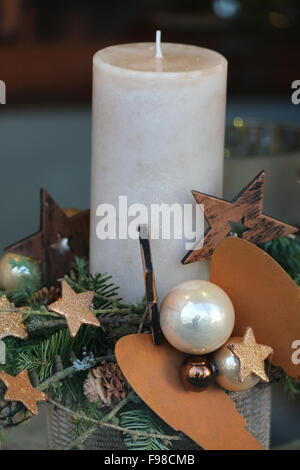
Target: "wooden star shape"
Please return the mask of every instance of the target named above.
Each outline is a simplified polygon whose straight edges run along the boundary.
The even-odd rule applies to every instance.
[[[62,298],[48,306],[48,309],[57,313],[65,317],[70,331],[71,336],[75,337],[79,329],[82,324],[90,324],[99,327],[100,323],[91,310],[91,306],[94,295],[94,292],[86,292],[77,294],[68,284],[64,279],[61,284],[62,286]]]
[[[77,256],[88,259],[89,249],[89,210],[83,211],[70,217],[67,216],[65,211],[55,202],[45,189],[41,189],[41,226],[40,231],[6,248],[5,252],[11,252],[31,257],[41,263],[43,283],[49,287],[56,283],[57,279],[64,276],[70,269],[75,256]]]
[[[8,374],[2,371],[0,373],[0,379],[3,381],[7,388],[4,399],[8,401],[17,401],[22,403],[33,415],[38,415],[38,411],[37,402],[42,402],[47,400],[47,396],[36,388],[32,387],[29,378],[27,370],[23,370],[15,377]]]
[[[265,172],[261,171],[232,202],[225,201],[196,191],[191,191],[198,205],[203,204],[206,219],[209,226],[204,235],[203,246],[190,251],[185,256],[182,260],[182,264],[186,264],[210,258],[219,242],[228,236],[232,236],[232,224],[242,222],[245,229],[240,235],[240,237],[254,244],[260,244],[276,238],[289,235],[298,231],[298,229],[266,215],[262,213],[265,176]]]
[[[23,322],[23,318],[22,313],[18,312],[10,312],[9,309],[11,309],[11,305],[6,296],[1,296],[0,299],[0,340],[4,339],[5,337],[12,336],[22,339],[27,339],[28,335],[26,328]],[[1,311],[6,308],[9,311]]]
[[[269,346],[257,344],[252,328],[248,327],[246,331],[245,335],[241,343],[232,343],[228,345],[228,347],[238,359],[240,364],[239,379],[242,383],[249,375],[253,374],[257,375],[260,379],[266,382],[270,382],[265,372],[265,365],[264,361],[273,353],[273,349]]]

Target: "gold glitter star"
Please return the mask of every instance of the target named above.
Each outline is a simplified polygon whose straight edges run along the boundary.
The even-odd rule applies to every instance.
[[[93,314],[90,307],[94,296],[94,292],[86,292],[77,294],[68,284],[64,279],[62,282],[62,299],[55,302],[48,306],[49,309],[65,317],[70,331],[71,336],[75,337],[79,329],[82,324],[90,324],[98,327],[101,324]]]
[[[238,359],[240,363],[239,380],[242,382],[250,375],[253,373],[259,377],[262,380],[266,382],[270,382],[265,372],[265,365],[264,363],[265,359],[273,353],[273,349],[269,346],[257,344],[255,338],[252,328],[248,327],[246,331],[245,335],[241,343],[233,343],[228,345],[229,348],[234,354]]]
[[[11,305],[6,296],[0,296],[0,309],[8,309],[8,311],[0,311],[0,340],[6,337],[11,336],[17,337],[21,339],[26,339],[28,336],[25,326],[23,322],[23,318],[22,313],[18,312],[10,312],[9,309],[11,309]]]
[[[28,373],[26,370],[22,370],[16,377],[9,375],[2,371],[0,373],[0,379],[3,381],[7,388],[4,399],[10,401],[17,401],[22,403],[33,414],[38,415],[38,411],[37,402],[47,401],[47,396],[42,392],[32,386],[29,380]]]

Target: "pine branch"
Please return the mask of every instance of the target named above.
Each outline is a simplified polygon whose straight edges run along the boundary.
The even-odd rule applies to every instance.
[[[41,320],[39,317],[38,321],[31,321],[28,325],[27,323],[26,328],[29,334],[41,337],[43,335],[47,337],[48,335],[58,331],[62,329],[66,328],[67,324],[65,320],[66,319],[50,320]]]
[[[67,407],[51,399],[48,401],[53,405],[69,414],[73,419],[81,419],[85,421],[95,425],[93,432],[99,427],[106,427],[118,431],[122,433],[131,435],[135,436],[139,436],[150,437],[163,440],[164,441],[175,441],[182,440],[182,436],[175,435],[171,436],[163,434],[151,433],[135,430],[125,428],[119,425],[114,424],[106,422],[103,422],[103,420],[96,420],[87,416],[83,413],[74,411]]]
[[[107,348],[103,349],[102,340],[103,332],[99,329],[93,329],[83,326],[75,338],[71,337],[69,331],[65,328],[62,330],[58,331],[42,341],[30,343],[22,342],[18,347],[18,356],[14,359],[18,371],[25,369],[31,372],[37,371],[40,383],[54,374],[52,373],[56,368],[56,361],[57,355],[61,356],[62,363],[64,367],[69,367],[73,355],[74,359],[80,357],[84,350],[91,352],[96,357],[102,356],[103,352],[107,355]],[[65,382],[64,393],[67,399],[69,390],[66,389],[69,383]]]
[[[66,319],[59,319],[57,320],[49,320],[41,321],[37,323],[33,322],[27,325],[26,327],[29,334],[33,334],[35,335],[48,332],[52,333],[60,330],[67,327]],[[114,317],[116,316],[105,318],[107,317],[101,317],[100,320],[102,326],[110,326],[115,324],[120,325],[129,325],[132,327],[141,325],[140,317],[138,315],[136,318],[125,316],[118,318]]]
[[[128,429],[136,431],[148,432],[148,436],[144,436],[135,434],[125,437],[124,442],[127,447],[132,450],[169,450],[172,441],[166,439],[162,442],[155,436],[163,434],[162,427],[163,421],[144,404],[142,406],[133,410],[129,410],[121,413],[120,420],[121,425]]]
[[[141,311],[136,309],[136,307],[130,309],[124,308],[115,308],[99,309],[95,310],[91,309],[91,312],[96,316],[101,315],[100,321],[104,324],[107,324],[115,322],[118,323],[123,323],[140,324],[141,315]],[[60,319],[55,322],[53,320],[51,326],[49,323],[51,322],[45,318],[45,322],[39,324],[41,328],[51,328],[57,326],[66,326],[66,321],[59,315],[53,312],[48,310],[44,307],[39,310],[28,308],[24,308],[12,307],[10,308],[0,308],[0,312],[11,313],[20,313],[24,316],[24,320],[34,316],[38,317],[52,317]],[[40,328],[38,324],[33,327],[27,327],[28,331],[36,331]],[[122,315],[123,318],[115,316]]]
[[[15,312],[22,313],[25,317],[25,319],[30,316],[39,315],[57,317],[61,316],[49,310],[45,307],[38,310],[24,307],[11,307],[9,308],[0,308],[0,312]],[[129,305],[128,308],[123,307],[123,308],[118,307],[114,308],[98,309],[90,310],[96,315],[110,315],[125,314],[129,314],[133,313],[139,316],[142,312],[141,309],[133,305]]]
[[[42,316],[61,317],[57,314],[49,311],[44,307],[38,310],[25,307],[11,307],[9,308],[0,308],[0,312],[4,312],[11,313],[9,312],[17,313],[15,312],[20,313],[24,316],[24,320],[25,320],[30,316],[38,316],[36,315]]]
[[[110,296],[103,295],[97,292],[96,291],[94,297],[104,302],[115,306],[116,308],[121,309],[127,310],[127,312],[137,313],[141,312],[140,311],[139,307],[132,304],[127,304],[122,302],[118,299],[114,299],[109,297]],[[77,282],[72,279],[68,276],[67,275],[63,278],[71,287],[80,292],[82,292],[87,289],[85,289]]]
[[[64,369],[57,372],[50,377],[39,384],[38,388],[42,391],[46,390],[48,388],[55,383],[59,382],[64,379],[68,377],[70,377],[80,371],[73,366],[69,367]],[[103,361],[113,361],[115,356],[111,355],[107,355],[95,359],[89,368],[90,368],[94,367],[98,365]]]
[[[99,309],[93,310],[93,313],[96,315],[108,315],[113,314],[111,315],[126,314],[137,314],[137,312],[140,316],[141,311],[136,309],[136,307],[132,305],[127,308],[118,308],[120,307],[113,308]]]
[[[110,421],[124,406],[128,404],[133,397],[134,396],[134,392],[130,392],[127,396],[126,398],[125,398],[119,403],[106,415],[100,420],[102,421],[97,422],[97,425],[93,426],[86,431],[76,439],[74,440],[65,447],[64,450],[69,450],[80,445],[85,443],[89,436],[93,434],[97,429],[101,423],[102,425]]]

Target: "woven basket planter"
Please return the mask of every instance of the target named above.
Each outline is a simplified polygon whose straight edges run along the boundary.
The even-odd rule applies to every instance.
[[[271,395],[272,386],[268,385],[259,385],[247,391],[229,393],[232,399],[233,399],[239,412],[244,416],[248,424],[247,428],[252,433],[255,438],[259,440],[264,447],[268,449],[270,442]],[[52,450],[57,450],[62,449],[75,439],[76,435],[72,421],[67,413],[50,405],[47,412],[49,448]],[[88,450],[119,450],[126,449],[120,432],[106,428],[99,428],[96,432],[89,437],[85,445]],[[188,438],[178,441],[174,441],[173,449],[182,450],[202,449]],[[166,426],[166,434],[173,434],[175,433]],[[202,398],[200,393],[199,399]]]

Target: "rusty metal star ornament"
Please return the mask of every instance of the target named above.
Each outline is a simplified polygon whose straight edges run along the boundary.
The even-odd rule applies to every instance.
[[[28,371],[24,370],[14,377],[2,371],[0,373],[0,379],[3,381],[7,388],[4,399],[8,401],[16,401],[21,402],[33,415],[38,415],[38,411],[37,402],[43,402],[47,400],[47,395],[31,385],[28,374]]]
[[[53,286],[59,278],[63,277],[65,273],[69,271],[74,260],[75,255],[88,260],[89,248],[89,210],[77,212],[62,209],[54,200],[45,189],[41,189],[41,226],[40,231],[6,248],[5,251],[31,257],[41,263],[43,283],[48,287]]]
[[[1,340],[7,337],[12,336],[22,339],[26,339],[28,337],[28,333],[25,326],[23,322],[23,317],[22,313],[18,312],[14,312],[8,311],[11,309],[11,305],[6,296],[0,296],[0,340]]]
[[[213,197],[197,191],[191,191],[198,205],[203,203],[205,217],[209,225],[202,240],[203,244],[188,252],[182,260],[182,264],[186,264],[210,258],[219,242],[229,236],[238,236],[254,244],[260,244],[276,238],[289,235],[297,232],[298,228],[286,224],[276,219],[270,217],[262,213],[263,207],[264,186],[265,180],[265,171],[258,174],[234,200],[230,202]],[[232,225],[241,224],[244,226],[242,231],[238,234],[232,233]]]
[[[72,337],[75,337],[81,325],[86,324],[93,325],[99,328],[100,323],[91,310],[91,306],[95,292],[86,292],[77,294],[64,279],[61,284],[62,288],[62,299],[59,300],[49,305],[48,309],[65,317]]]
[[[237,358],[240,364],[239,379],[242,382],[248,378],[253,373],[265,382],[269,382],[268,376],[266,375],[265,368],[265,360],[273,353],[273,349],[269,346],[258,344],[256,341],[252,328],[248,327],[241,343],[232,343],[228,344],[228,347]]]

